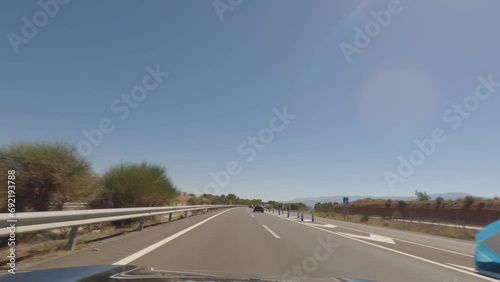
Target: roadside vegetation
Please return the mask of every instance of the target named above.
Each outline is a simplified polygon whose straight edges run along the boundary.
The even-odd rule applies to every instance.
[[[446,200],[439,196],[433,200],[427,193],[415,190],[416,200],[412,201],[377,199],[366,198],[349,203],[349,222],[359,223],[436,235],[468,240],[473,240],[477,230],[464,228],[464,226],[480,227],[499,219],[500,209],[500,202],[498,197],[491,199],[485,199],[468,196],[454,200]],[[342,203],[316,203],[313,209],[317,216],[340,220],[344,220]],[[445,226],[449,224],[454,226]]]

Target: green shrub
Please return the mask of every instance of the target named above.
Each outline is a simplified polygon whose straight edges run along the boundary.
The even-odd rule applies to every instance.
[[[469,206],[473,204],[475,199],[474,198],[473,196],[465,196],[464,198],[464,202],[465,206]]]
[[[437,197],[435,200],[436,202],[436,206],[439,207],[441,206],[444,201],[445,200],[441,197]]]
[[[400,200],[398,203],[398,208],[400,209],[404,209],[406,205],[406,202],[404,200]]]
[[[2,176],[9,170],[16,170],[15,184],[16,188],[16,208],[17,212],[36,211],[46,211],[52,208],[61,210],[64,202],[81,200],[87,193],[86,189],[90,187],[91,183],[94,179],[89,162],[77,152],[76,148],[68,144],[61,142],[19,142],[0,148],[0,173],[3,179],[7,178]],[[0,186],[0,191],[7,191],[7,182],[1,181]],[[2,203],[1,210],[5,213],[4,200],[0,199]],[[3,198],[5,193],[1,193]]]
[[[137,207],[162,206],[170,204],[179,193],[167,175],[165,170],[162,166],[150,164],[144,162],[140,164],[120,164],[109,169],[103,176],[103,185],[101,193],[99,197],[91,203],[92,207],[97,208],[114,208]]]
[[[391,208],[390,207],[392,203],[392,200],[390,199],[389,199],[385,202],[384,206],[387,208]]]
[[[426,201],[430,200],[430,196],[425,192],[419,192],[417,189],[415,192],[416,197],[417,195],[417,200],[422,201]]]

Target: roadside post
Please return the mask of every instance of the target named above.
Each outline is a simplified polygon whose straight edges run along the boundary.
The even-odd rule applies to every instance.
[[[343,197],[343,207],[344,221],[348,220],[348,214],[349,198],[347,197]]]
[[[304,213],[301,213],[301,221],[304,221]]]
[[[287,213],[287,218],[291,217],[290,216],[290,210],[288,208]]]
[[[314,213],[312,213],[312,217],[311,218],[312,222],[314,222]]]

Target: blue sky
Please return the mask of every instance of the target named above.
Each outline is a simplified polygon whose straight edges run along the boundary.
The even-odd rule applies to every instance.
[[[101,119],[108,118],[115,127],[87,156],[98,174],[117,163],[148,161],[164,165],[178,187],[185,192],[203,191],[212,180],[208,173],[224,171],[228,162],[236,161],[242,170],[238,175],[231,176],[229,184],[217,191],[224,194],[235,193],[242,197],[285,200],[300,197],[339,195],[412,195],[415,189],[435,193],[460,191],[488,197],[499,195],[500,143],[500,88],[480,102],[456,130],[452,129],[455,122],[443,120],[443,114],[475,93],[479,75],[500,82],[500,39],[498,35],[500,1],[401,1],[389,20],[348,62],[340,47],[343,42],[355,47],[355,27],[362,29],[375,18],[370,12],[390,11],[391,1],[244,1],[219,16],[212,1],[73,1],[58,5],[59,10],[14,52],[11,35],[23,36],[23,16],[33,23],[33,15],[44,9],[35,1],[3,1],[0,5],[0,67],[2,107],[0,114],[0,146],[16,141],[63,140],[76,145],[86,138],[81,131],[98,128]],[[385,176],[388,171],[397,175],[400,155],[407,159],[417,148],[413,140],[430,138],[435,128],[441,128],[448,138],[414,168],[414,173],[391,188]],[[112,102],[142,83],[148,65],[170,74],[122,120],[111,108]],[[250,163],[237,147],[269,125],[276,109],[284,109],[295,116]]]

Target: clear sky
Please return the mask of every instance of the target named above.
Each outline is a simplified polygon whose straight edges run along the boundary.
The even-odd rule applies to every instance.
[[[227,175],[227,164],[237,165],[228,185],[218,184],[217,193],[234,193],[242,197],[285,200],[300,197],[339,195],[413,195],[415,188],[429,193],[464,192],[487,197],[500,195],[500,88],[495,81],[500,81],[499,1],[396,1],[261,1],[255,0],[231,1],[164,1],[72,1],[66,4],[47,0],[45,9],[36,1],[1,1],[0,6],[0,94],[2,98],[0,114],[0,146],[16,140],[63,140],[76,145],[90,142],[81,131],[99,128],[100,121],[107,118],[114,130],[103,137],[87,156],[98,174],[117,163],[148,161],[164,165],[178,187],[185,192],[203,192],[212,180],[210,172]],[[427,153],[414,153],[413,173],[398,172],[399,156],[407,160],[418,147],[413,140],[432,138],[435,128],[441,128],[440,144],[428,145]],[[120,99],[143,86],[143,78],[151,90],[131,107]],[[268,134],[271,121],[275,123],[272,140],[251,147],[248,137]],[[274,116],[285,108],[292,117],[285,124]],[[156,81],[146,69],[158,67],[163,74]],[[460,114],[454,106],[465,102],[469,105]],[[480,84],[479,76],[489,79],[494,82]]]

